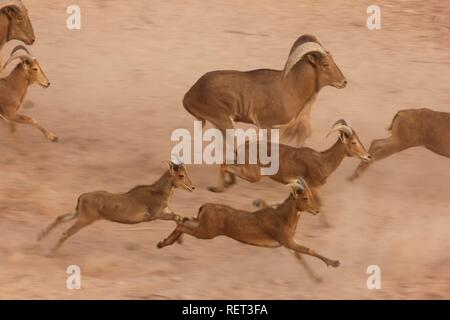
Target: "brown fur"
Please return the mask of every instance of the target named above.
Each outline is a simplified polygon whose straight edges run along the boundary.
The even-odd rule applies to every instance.
[[[316,52],[311,52],[298,61],[289,73],[283,78],[283,70],[260,69],[246,72],[236,71],[215,71],[207,73],[200,78],[185,95],[183,102],[185,109],[201,122],[209,121],[224,134],[226,129],[233,129],[235,121],[253,124],[261,128],[269,128],[280,125],[282,136],[288,139],[295,138],[300,145],[310,134],[309,113],[321,88],[330,85],[340,88],[344,88],[347,81],[328,52],[325,56]],[[304,35],[297,40],[296,45],[306,41],[318,42],[314,36]]]
[[[62,215],[57,217],[53,223],[39,233],[38,238],[38,242],[52,230],[61,223],[76,219],[75,223],[66,231],[62,235],[59,241],[53,249],[54,253],[64,242],[68,238],[83,228],[98,220],[106,220],[126,224],[135,224],[154,220],[158,219],[179,221],[180,217],[168,208],[173,192],[175,188],[181,187],[192,192],[195,188],[188,176],[184,165],[176,165],[169,162],[169,169],[154,184],[134,187],[125,193],[112,193],[105,191],[96,191],[83,194],[78,198],[76,212]]]
[[[4,0],[0,2],[0,53],[7,41],[16,40],[22,41],[28,45],[32,45],[35,41],[34,31],[26,8],[20,0],[11,1],[7,0]],[[2,67],[1,60],[0,62],[0,70]]]
[[[304,246],[300,245],[295,239],[295,235],[301,211],[307,211],[313,214],[318,214],[319,210],[310,190],[306,185],[302,189],[294,187],[291,195],[280,205],[268,207],[252,212],[235,209],[225,205],[208,203],[201,206],[196,218],[185,218],[166,239],[158,243],[158,249],[173,244],[182,234],[186,233],[199,239],[212,239],[218,236],[226,236],[246,244],[271,248],[284,247],[295,252],[296,256],[301,259],[300,254],[306,254],[322,260],[326,265],[336,267],[340,265],[339,261],[329,259]]]
[[[24,54],[20,60],[20,63],[16,65],[12,72],[7,76],[0,79],[0,117],[7,121],[9,124],[11,133],[15,131],[15,123],[29,124],[41,131],[50,141],[54,142],[58,141],[58,137],[54,134],[39,124],[37,121],[30,117],[19,113],[21,107],[29,86],[36,83],[46,88],[50,87],[50,83],[44,72],[36,59]]]
[[[327,178],[336,170],[346,156],[351,157],[356,157],[367,160],[371,157],[364,147],[355,131],[352,128],[352,135],[340,132],[339,137],[335,144],[325,151],[320,152],[308,147],[304,147],[298,148],[282,144],[279,145],[279,171],[273,175],[267,177],[279,183],[287,184],[291,182],[299,176],[303,177],[311,188],[316,188],[321,186],[326,183]],[[259,164],[222,164],[219,179],[219,186],[210,188],[212,192],[222,192],[235,183],[234,175],[250,182],[258,182],[266,176],[260,174],[261,167],[268,166]],[[246,150],[246,159],[248,159],[249,143],[247,142],[245,146]],[[231,181],[226,181],[226,174],[231,175]]]
[[[369,151],[373,157],[373,161],[368,163],[361,163],[350,178],[352,181],[356,179],[364,173],[372,163],[380,160],[409,148],[421,146],[437,154],[450,158],[450,113],[440,112],[435,111],[425,108],[420,109],[408,109],[399,111],[394,117],[388,129],[391,133],[390,137],[383,139],[372,140]]]
[[[346,156],[351,157],[357,157],[366,161],[370,160],[371,156],[366,150],[355,131],[351,129],[352,133],[351,136],[341,131],[338,139],[334,145],[325,151],[319,152],[313,149],[306,147],[297,148],[282,144],[279,145],[279,171],[273,175],[267,177],[275,181],[286,185],[299,176],[303,177],[312,189],[317,202],[321,204],[321,200],[319,194],[319,188],[326,183],[327,179],[337,168]],[[220,170],[218,186],[208,188],[213,192],[222,192],[236,183],[235,175],[243,179],[252,183],[257,182],[267,176],[261,175],[261,167],[269,165],[253,164],[222,164]],[[329,225],[324,214],[321,215],[322,224],[326,226]],[[247,141],[245,146],[246,150],[246,159],[249,159],[248,154],[249,146]]]

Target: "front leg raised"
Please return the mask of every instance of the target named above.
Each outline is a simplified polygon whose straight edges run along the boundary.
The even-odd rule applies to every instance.
[[[341,263],[337,260],[333,260],[323,256],[311,249],[303,246],[299,244],[293,239],[288,239],[285,241],[279,242],[281,243],[287,248],[293,250],[298,253],[300,254],[304,254],[312,256],[317,258],[323,261],[327,266],[338,267]]]
[[[28,124],[33,126],[39,130],[46,136],[48,140],[52,142],[56,142],[58,141],[58,137],[48,130],[39,124],[37,121],[30,117],[25,115],[18,114],[14,114],[13,116],[6,118],[10,121],[23,124]]]
[[[148,212],[151,218],[151,220],[170,220],[175,221],[178,223],[182,221],[182,220],[181,216],[175,213],[170,209],[167,207],[164,208],[164,209],[158,212],[154,212],[149,209]]]

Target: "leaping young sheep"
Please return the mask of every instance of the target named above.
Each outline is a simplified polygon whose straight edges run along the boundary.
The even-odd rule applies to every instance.
[[[225,134],[225,129],[233,129],[235,121],[253,124],[261,128],[271,128],[276,126],[281,129],[281,138],[294,139],[300,144],[311,134],[310,121],[310,112],[321,88],[329,85],[338,88],[345,88],[347,80],[336,64],[332,56],[313,35],[302,35],[296,40],[291,49],[284,70],[260,69],[246,72],[238,71],[215,71],[206,73],[192,86],[183,99],[184,108],[197,119],[203,122],[208,121]]]
[[[64,232],[57,243],[52,250],[52,254],[70,237],[85,227],[99,220],[107,220],[124,224],[134,224],[151,221],[158,219],[165,220],[181,221],[181,218],[169,208],[171,199],[175,188],[182,188],[191,192],[195,189],[187,173],[186,167],[181,163],[170,161],[168,164],[168,168],[160,178],[151,185],[145,185],[137,186],[124,193],[112,193],[105,191],[96,191],[85,193],[79,196],[75,212],[61,215],[56,218],[52,223],[38,234],[38,242],[50,233],[49,232],[62,223],[75,220],[72,226]]]
[[[161,248],[171,245],[181,237],[183,232],[199,239],[212,239],[219,236],[225,236],[246,244],[262,247],[273,248],[284,247],[292,251],[308,270],[309,274],[318,280],[311,270],[301,259],[302,254],[313,256],[323,261],[327,266],[338,267],[341,262],[323,256],[315,251],[298,243],[295,238],[296,231],[301,212],[305,211],[315,215],[319,213],[319,209],[306,182],[300,178],[291,183],[291,193],[282,204],[270,206],[252,212],[236,209],[226,205],[207,203],[201,206],[198,211],[197,217],[183,219],[168,237],[158,243],[157,247]]]
[[[392,133],[390,137],[383,139],[377,139],[372,141],[369,150],[373,157],[373,161],[369,162],[361,162],[350,179],[352,181],[361,176],[368,168],[372,163],[380,160],[409,148],[421,146],[437,154],[450,158],[450,113],[434,111],[426,108],[420,109],[408,109],[399,111],[394,117],[388,130]]]

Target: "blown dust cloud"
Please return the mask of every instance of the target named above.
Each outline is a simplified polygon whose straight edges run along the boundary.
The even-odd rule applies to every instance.
[[[155,245],[175,228],[173,222],[160,221],[132,226],[100,221],[86,228],[67,241],[55,258],[45,256],[67,225],[57,229],[39,244],[35,242],[37,233],[58,215],[73,211],[79,193],[101,189],[121,193],[138,184],[150,184],[162,174],[171,149],[170,134],[176,128],[192,128],[194,119],[182,106],[183,95],[198,78],[207,71],[222,69],[248,70],[260,68],[282,69],[291,45],[303,33],[313,33],[331,53],[350,83],[343,91],[328,86],[321,91],[312,113],[313,135],[306,144],[320,151],[332,145],[337,137],[324,138],[331,125],[340,117],[350,121],[367,148],[372,139],[387,137],[386,128],[398,109],[428,106],[436,110],[450,112],[449,8],[441,1],[380,1],[382,30],[369,31],[366,26],[366,1],[252,1],[244,3],[240,1],[159,1],[77,0],[82,12],[82,30],[66,29],[66,9],[73,1],[25,1],[36,33],[36,42],[31,48],[52,83],[51,88],[31,87],[26,97],[35,107],[22,110],[59,136],[60,142],[52,145],[35,128],[19,125],[16,134],[9,134],[6,124],[0,123],[0,298],[38,298],[237,299],[450,298],[449,184],[450,180],[450,160],[420,148],[410,149],[373,165],[361,179],[352,184],[347,180],[359,162],[355,159],[346,159],[322,189],[324,209],[333,227],[322,228],[318,217],[303,213],[297,233],[300,243],[342,263],[339,268],[328,268],[318,259],[304,257],[323,281],[314,283],[292,254],[285,249],[270,249],[248,246],[223,237],[208,241],[185,236],[184,243],[158,250]],[[288,194],[287,188],[268,179],[254,185],[241,180],[225,194],[213,194],[205,189],[216,182],[219,166],[191,165],[188,170],[197,189],[193,194],[177,189],[172,200],[172,209],[181,215],[193,216],[204,202],[217,202],[251,210],[253,199],[263,197],[270,203],[282,202]],[[82,276],[82,290],[66,290],[66,267],[80,265]],[[367,290],[368,265],[378,265],[381,269],[381,290]],[[15,43],[10,43],[1,54],[5,57]]]

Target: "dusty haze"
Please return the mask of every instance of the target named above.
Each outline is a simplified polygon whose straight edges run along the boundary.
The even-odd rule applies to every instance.
[[[219,69],[249,70],[259,68],[281,69],[292,44],[300,34],[312,33],[326,46],[349,81],[347,88],[340,90],[330,87],[322,89],[312,114],[313,136],[306,144],[320,150],[331,145],[337,137],[324,138],[332,123],[342,117],[349,120],[367,147],[372,139],[386,137],[386,128],[398,109],[425,106],[450,113],[450,30],[448,5],[440,1],[377,1],[382,9],[382,30],[370,31],[366,28],[366,1],[246,1],[185,1],[27,0],[26,4],[36,32],[36,42],[31,48],[52,83],[49,89],[32,86],[26,99],[34,101],[34,108],[23,110],[59,136],[61,142],[52,145],[37,129],[20,125],[16,134],[11,136],[3,122],[0,129],[0,298],[64,298],[223,299],[450,298],[450,199],[450,160],[422,149],[410,149],[373,166],[363,178],[352,184],[346,180],[359,162],[347,158],[323,188],[324,209],[332,224],[332,228],[321,228],[317,217],[303,214],[297,234],[300,243],[342,263],[338,269],[328,268],[319,260],[309,257],[304,258],[324,280],[321,284],[313,283],[288,250],[250,247],[226,238],[203,241],[186,236],[184,244],[158,250],[155,245],[173,229],[173,222],[155,222],[131,226],[99,221],[69,239],[55,258],[44,257],[67,225],[55,231],[39,245],[35,244],[36,233],[58,215],[73,211],[79,193],[100,189],[121,193],[138,184],[150,184],[162,174],[171,149],[170,134],[176,128],[185,127],[192,130],[194,119],[182,107],[182,96],[204,72]],[[212,201],[250,210],[253,198],[263,197],[271,203],[281,202],[287,195],[286,187],[267,180],[254,185],[243,181],[223,194],[211,194],[205,187],[216,183],[218,166],[188,166],[197,189],[193,194],[177,189],[172,204],[174,211],[191,217],[203,203]],[[82,30],[66,30],[66,7],[74,2],[82,7]],[[80,265],[82,273],[82,290],[66,290],[66,267],[72,264]],[[371,291],[366,288],[366,267],[379,264],[382,272],[382,289]],[[6,55],[15,43],[10,43],[1,54]],[[152,230],[132,232],[129,228],[148,228]]]

